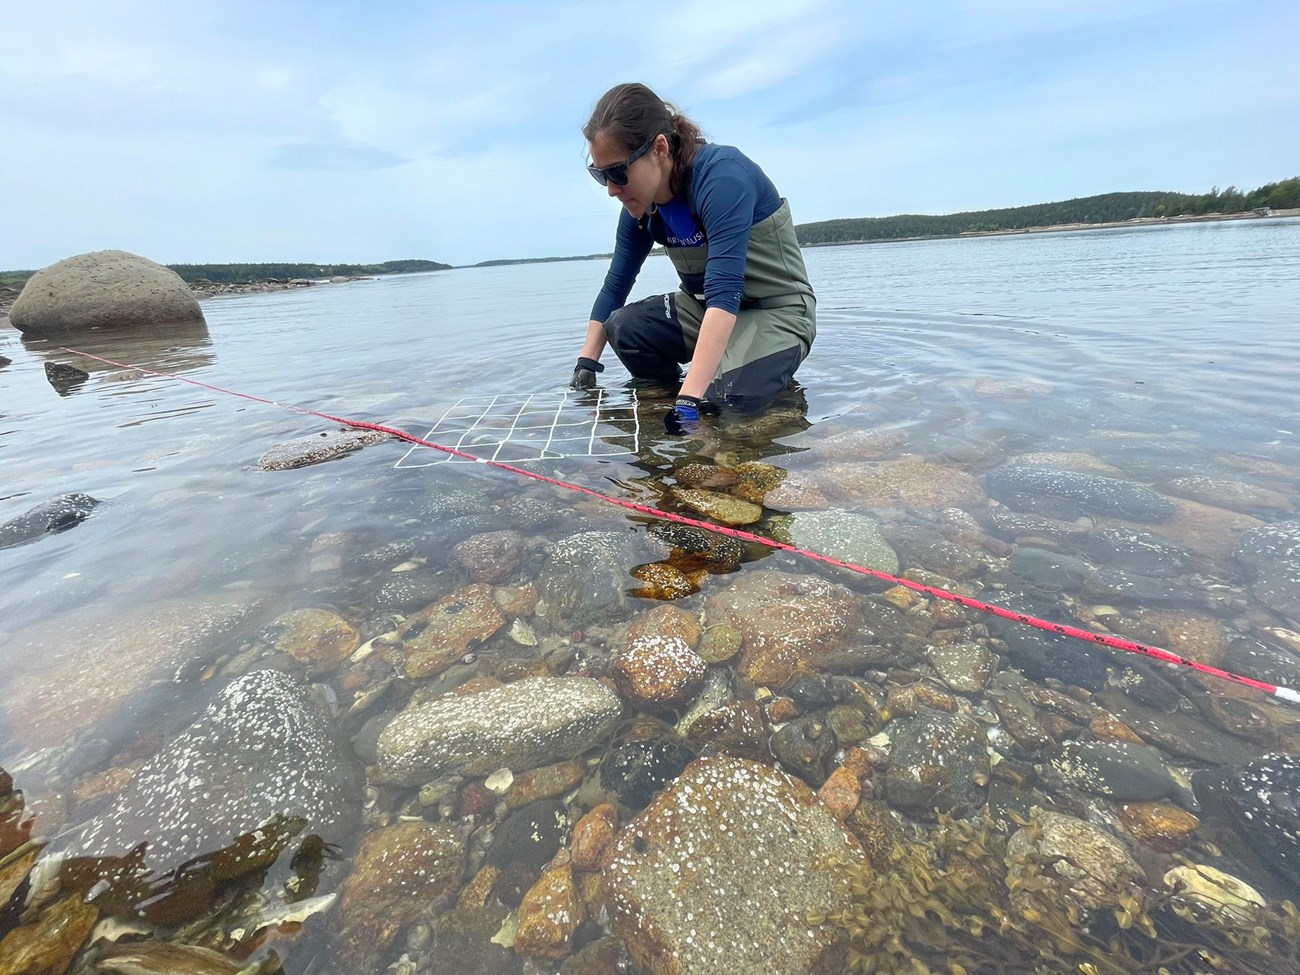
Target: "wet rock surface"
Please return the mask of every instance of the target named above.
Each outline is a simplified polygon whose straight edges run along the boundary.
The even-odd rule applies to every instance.
[[[753,683],[782,687],[802,671],[817,669],[818,661],[842,649],[852,639],[861,609],[861,599],[842,586],[812,577],[795,575],[773,570],[761,570],[744,575],[727,589],[708,598],[705,610],[711,622],[732,625],[742,634],[741,669]]]
[[[472,695],[441,698],[423,705],[415,705],[400,713],[379,736],[376,774],[386,782],[417,785],[447,771],[467,775],[484,775],[503,767],[519,771],[571,758],[608,737],[621,714],[622,704],[614,693],[597,681],[579,677],[560,678],[534,677]]]
[[[314,465],[341,457],[371,445],[392,439],[391,435],[377,431],[340,428],[302,437],[276,446],[267,451],[259,458],[258,465],[262,471],[284,471]]]
[[[1067,783],[1083,791],[1120,800],[1152,800],[1174,796],[1184,803],[1194,802],[1169,770],[1167,758],[1158,750],[1147,745],[1116,741],[1071,741],[1065,743],[1051,760],[1052,767]]]
[[[1056,895],[1086,911],[1094,911],[1115,905],[1121,896],[1134,888],[1144,873],[1120,842],[1096,825],[1057,813],[1045,812],[1039,814],[1031,825],[1018,831],[1008,843],[1008,855],[1011,861],[1009,883],[1012,887],[1012,906],[1031,907],[1032,901],[1024,894],[1016,896],[1014,882],[1018,876],[1028,876],[1030,866],[1056,888]]]
[[[24,629],[11,637],[6,651],[14,661],[33,662],[33,669],[20,671],[6,682],[9,699],[6,717],[10,725],[9,746],[40,747],[62,742],[78,731],[116,715],[124,708],[123,722],[140,719],[132,714],[141,703],[139,693],[156,681],[166,678],[195,661],[208,659],[252,622],[260,601],[255,594],[232,594],[214,600],[161,602],[144,609],[117,614],[89,612]]]
[[[920,707],[916,714],[889,725],[894,743],[884,779],[886,798],[892,808],[907,811],[924,819],[933,815],[934,811],[960,816],[983,805],[990,767],[983,729],[977,722],[964,714],[952,714],[929,707]]]
[[[663,542],[624,532],[594,531],[571,535],[555,542],[539,579],[541,592],[548,605],[547,619],[559,628],[579,626],[626,616],[632,607],[626,591],[635,584],[629,573],[631,567],[666,557],[671,549]]]
[[[833,910],[838,900],[829,865],[845,858],[864,859],[857,845],[803,784],[761,764],[728,758],[698,760],[646,810],[621,830],[602,880],[611,923],[640,967],[655,974],[707,971],[802,974],[835,970],[836,933],[829,926],[810,927],[808,916]]]
[[[1159,522],[1172,516],[1177,509],[1171,501],[1141,484],[1074,470],[1046,468],[1021,465],[1011,465],[988,472],[983,484],[992,497],[1018,510],[1069,520],[1084,512],[1142,522]]]
[[[87,860],[90,872],[106,879],[125,905],[134,905],[143,892],[158,901],[160,882],[187,863],[186,875],[175,880],[179,898],[189,880],[207,875],[214,881],[246,874],[272,863],[283,849],[315,833],[330,843],[348,843],[360,819],[361,778],[306,688],[279,671],[257,671],[230,683],[195,723],[143,765],[106,811],[95,817],[59,845],[71,861]]]
[[[791,543],[799,547],[848,562],[890,574],[897,574],[899,567],[898,555],[885,539],[878,521],[870,516],[837,509],[810,511],[795,513],[785,533]]]
[[[341,959],[356,970],[376,971],[393,953],[400,929],[418,919],[433,919],[456,894],[465,868],[465,838],[450,826],[408,819],[366,835],[353,859],[351,871],[341,886],[335,909],[338,919],[335,939]]]
[[[1230,779],[1226,802],[1242,832],[1269,865],[1294,881],[1300,861],[1300,759],[1289,755],[1271,754],[1235,770]]]
[[[57,534],[81,524],[100,503],[97,499],[81,493],[72,493],[59,496],[34,507],[17,518],[0,525],[0,550],[30,542],[49,534]]]
[[[471,647],[486,641],[505,625],[506,619],[497,606],[492,588],[485,583],[475,583],[457,590],[408,618],[397,631],[396,638],[401,647],[403,673],[409,678],[422,679],[440,674],[467,653]]]
[[[1300,625],[1300,520],[1274,523],[1250,530],[1240,536],[1233,554],[1245,566],[1250,577],[1252,595],[1266,606],[1288,618],[1294,624]]]

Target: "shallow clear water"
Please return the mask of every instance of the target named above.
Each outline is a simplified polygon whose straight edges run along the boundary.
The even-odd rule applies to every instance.
[[[564,459],[532,468],[628,500],[658,503],[675,467],[688,460],[765,460],[794,473],[823,464],[817,445],[844,433],[899,431],[895,455],[911,454],[980,476],[1009,457],[1032,452],[1080,452],[1105,460],[1126,480],[1155,485],[1203,474],[1267,490],[1294,502],[1300,481],[1300,220],[1273,220],[809,249],[805,256],[819,299],[819,339],[799,374],[807,406],[785,404],[766,422],[726,421],[709,425],[698,441],[678,441],[660,433],[661,401],[644,404],[641,456]],[[523,494],[566,511],[547,539],[593,528],[641,525],[644,519],[497,471],[458,465],[397,469],[407,445],[387,442],[323,465],[291,471],[260,472],[257,459],[273,445],[329,427],[309,415],[160,376],[136,376],[41,343],[25,343],[9,328],[0,331],[0,353],[14,362],[0,371],[0,525],[55,495],[78,491],[105,502],[74,529],[0,552],[0,687],[28,687],[92,646],[59,647],[53,659],[31,649],[52,647],[69,619],[130,619],[137,610],[236,592],[263,596],[258,624],[289,608],[332,605],[367,637],[383,632],[370,575],[348,558],[432,530],[424,505],[432,495],[461,488],[480,495],[486,513]],[[252,396],[424,434],[457,398],[563,389],[605,268],[599,261],[449,271],[206,301],[207,327],[160,342],[124,335],[77,342],[76,349]],[[30,798],[61,794],[57,828],[72,828],[96,806],[66,798],[81,777],[102,772],[138,730],[68,720],[65,734],[27,734],[24,701],[0,699],[0,755]],[[182,673],[168,674],[145,711],[173,731],[204,706],[203,688],[240,649],[236,645]],[[45,362],[69,363],[91,371],[90,381],[62,396],[45,381]],[[1285,620],[1237,603],[1220,619],[1230,632]],[[674,280],[666,259],[651,258],[636,294],[668,291]],[[347,703],[342,667],[316,678]],[[1217,568],[1223,584],[1241,587],[1240,569],[1225,559]],[[85,741],[112,743],[99,758],[74,760]],[[619,387],[624,371],[607,355],[606,386]],[[528,651],[498,638],[497,651],[509,657]],[[907,519],[910,514],[882,508],[877,517]],[[782,567],[818,571],[782,557]]]

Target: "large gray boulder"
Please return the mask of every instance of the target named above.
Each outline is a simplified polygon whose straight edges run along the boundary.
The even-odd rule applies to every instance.
[[[10,311],[11,324],[30,337],[46,337],[104,329],[204,321],[202,311],[189,286],[173,271],[142,257],[119,250],[106,250],[70,257],[39,271],[29,279]]]

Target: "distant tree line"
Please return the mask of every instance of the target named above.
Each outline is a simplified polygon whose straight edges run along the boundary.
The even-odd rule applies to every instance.
[[[798,225],[795,230],[801,244],[806,244],[950,236],[966,233],[1014,230],[1078,223],[1089,224],[1121,222],[1135,218],[1246,212],[1261,207],[1280,209],[1300,208],[1300,177],[1264,185],[1246,194],[1234,187],[1198,195],[1165,192],[1137,192],[1115,193],[1021,207],[937,215],[907,214],[887,217],[838,219]]]
[[[282,280],[344,276],[367,276],[451,269],[451,265],[425,260],[397,260],[374,264],[308,264],[298,263],[276,264],[175,264],[166,265],[188,283],[204,280],[222,284],[247,284],[270,280]]]

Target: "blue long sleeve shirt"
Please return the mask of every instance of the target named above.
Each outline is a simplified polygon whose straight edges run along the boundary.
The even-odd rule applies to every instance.
[[[780,208],[781,201],[775,186],[759,166],[733,147],[714,144],[700,145],[692,166],[690,199],[695,203],[693,213],[684,193],[638,220],[624,209],[620,212],[613,258],[590,317],[603,323],[612,312],[624,305],[648,254],[656,243],[672,247],[708,247],[705,274],[682,276],[682,290],[703,296],[706,308],[720,308],[734,314],[739,310],[744,290],[744,271],[751,228]]]

